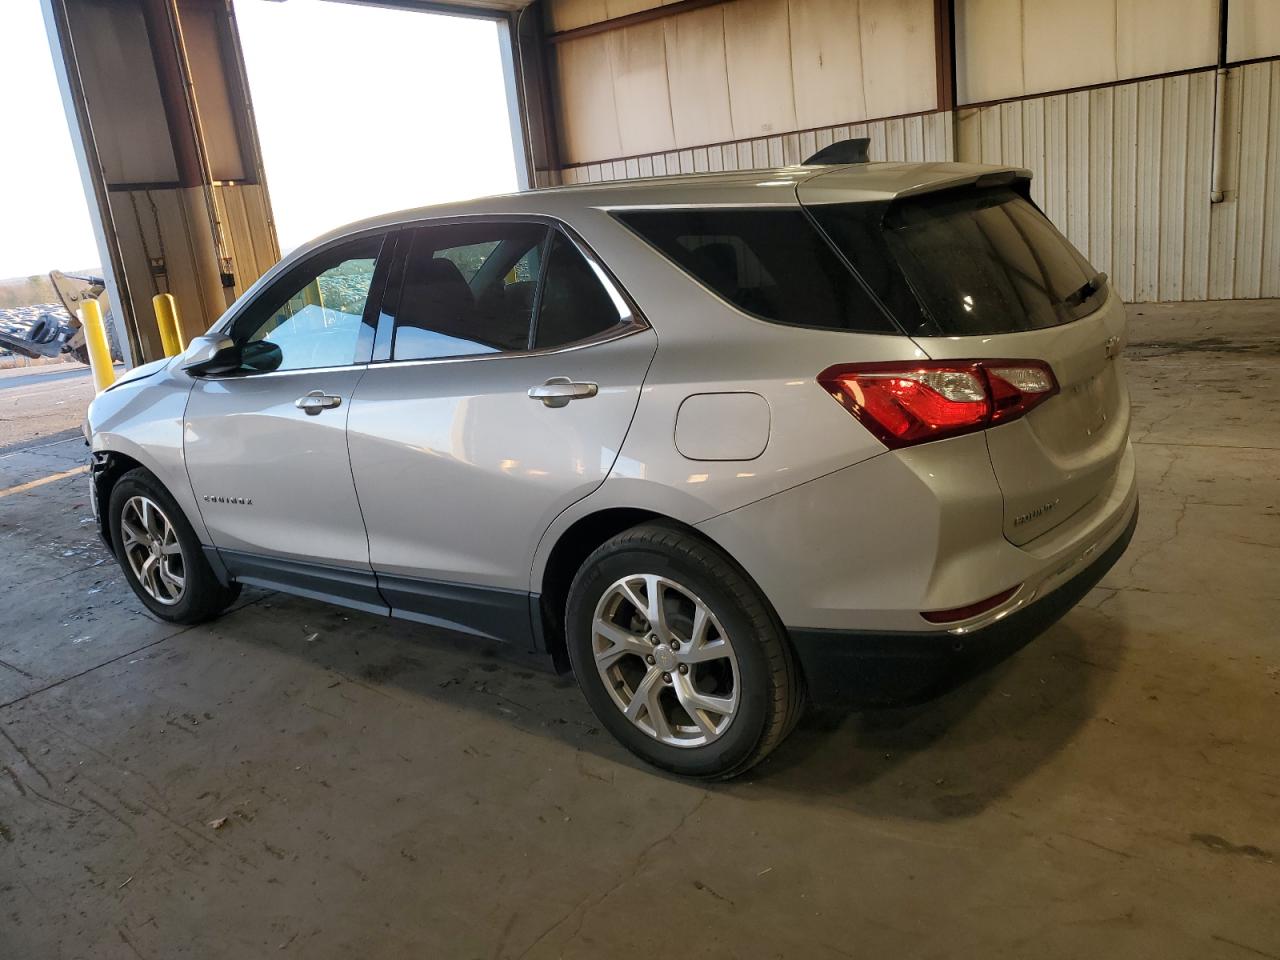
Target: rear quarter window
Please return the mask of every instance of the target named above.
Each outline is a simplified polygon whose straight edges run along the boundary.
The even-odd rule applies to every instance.
[[[868,294],[862,283],[849,271],[800,208],[702,209],[619,211],[614,216],[696,280],[739,309],[759,319],[792,326],[876,333],[898,333],[898,329]]]

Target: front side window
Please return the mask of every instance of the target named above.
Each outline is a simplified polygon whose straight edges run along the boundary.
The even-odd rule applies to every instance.
[[[539,224],[504,222],[480,222],[421,227],[413,230],[403,273],[391,354],[393,360],[431,359],[526,350],[529,344],[531,321],[547,226]]]
[[[354,364],[372,344],[373,327],[365,323],[365,310],[383,237],[377,236],[352,241],[330,248],[294,267],[272,286],[236,320],[230,336],[241,345],[247,371],[293,370]]]

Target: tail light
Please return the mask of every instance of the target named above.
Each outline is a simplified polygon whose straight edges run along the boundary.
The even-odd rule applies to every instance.
[[[1038,360],[968,360],[960,361],[916,361],[834,365],[818,375],[818,382],[888,447],[898,448],[979,430],[1016,419],[1059,391],[1050,365]]]

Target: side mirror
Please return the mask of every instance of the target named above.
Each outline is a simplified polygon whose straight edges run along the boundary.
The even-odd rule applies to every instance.
[[[241,348],[231,338],[224,336],[202,336],[192,339],[183,357],[182,369],[193,376],[215,375],[231,373],[240,369],[242,364]]]

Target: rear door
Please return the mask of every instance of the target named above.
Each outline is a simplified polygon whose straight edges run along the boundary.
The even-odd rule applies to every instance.
[[[1005,501],[1004,533],[1009,540],[1022,545],[1051,530],[1111,488],[1128,442],[1129,405],[1118,358],[1125,338],[1124,306],[1105,281],[1024,195],[1018,182],[956,187],[892,202],[810,206],[818,222],[881,298],[909,336],[933,359],[1030,359],[1048,362],[1060,391],[1019,419],[987,430],[988,449]]]
[[[391,328],[380,330],[374,361],[355,393],[348,430],[353,473],[368,532],[370,559],[384,597],[399,614],[505,639],[517,639],[527,628],[529,576],[535,545],[557,514],[604,482],[626,435],[657,340],[596,260],[562,229],[537,222],[472,220],[413,229],[406,258],[395,267],[384,307]]]

